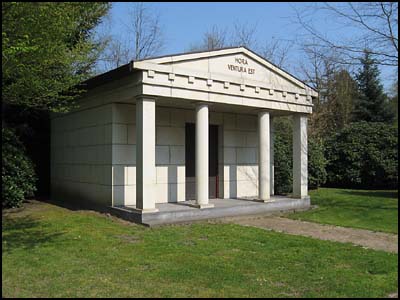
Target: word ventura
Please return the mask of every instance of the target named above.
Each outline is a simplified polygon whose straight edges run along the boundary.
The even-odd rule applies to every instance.
[[[241,58],[235,58],[235,63],[240,64],[238,65],[229,64],[227,65],[229,70],[232,71],[242,72],[250,74],[255,74],[255,69],[247,67],[244,65],[248,65],[247,59]]]

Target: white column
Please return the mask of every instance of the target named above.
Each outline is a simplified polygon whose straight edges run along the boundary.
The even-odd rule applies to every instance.
[[[196,108],[196,132],[195,143],[196,141],[195,150],[195,160],[196,192],[196,197],[197,203],[195,206],[199,208],[204,208],[213,207],[213,205],[209,203],[209,112],[208,105],[201,103]]]
[[[308,169],[307,146],[307,117],[303,115],[294,115],[293,118],[293,197],[298,198],[303,198],[307,197],[308,193]]]
[[[273,119],[274,118],[270,117],[270,195],[274,195],[274,134]]]
[[[259,129],[258,127],[259,143],[259,200],[265,201],[269,201],[270,197],[270,135],[270,116],[269,112],[263,111],[264,112],[259,112],[258,117]]]
[[[144,97],[139,97],[136,101],[136,208],[144,213],[145,212],[153,212],[158,211],[155,207],[155,188],[156,178],[155,155],[155,99]]]

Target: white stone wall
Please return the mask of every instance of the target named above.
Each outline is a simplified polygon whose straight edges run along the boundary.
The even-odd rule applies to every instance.
[[[136,205],[136,131],[135,122],[136,116],[135,105],[113,103],[52,118],[51,153],[51,170],[52,196],[68,202],[74,199],[104,205]],[[249,197],[257,196],[258,191],[257,140],[257,116],[227,113],[210,112],[210,124],[219,125],[219,197],[224,198]],[[195,110],[162,107],[156,106],[156,203],[185,201],[185,122],[195,123]]]
[[[250,115],[232,114],[223,113],[223,118],[223,198],[257,197],[258,192],[258,153],[257,120],[257,116]]]
[[[111,141],[112,145],[112,158],[111,162],[112,166],[112,202],[114,206],[121,205],[135,205],[136,191],[135,187],[136,183],[136,131],[135,124],[136,114],[134,105],[122,104],[113,104],[112,113],[112,137]]]
[[[53,115],[51,124],[51,193],[54,200],[70,202],[99,204],[100,206],[111,205],[111,147],[110,142],[112,134],[111,129],[112,105],[109,104],[85,110],[73,112],[68,114]]]
[[[185,201],[185,122],[190,116],[190,111],[176,109],[172,109],[160,107],[156,107],[156,195],[156,203]]]

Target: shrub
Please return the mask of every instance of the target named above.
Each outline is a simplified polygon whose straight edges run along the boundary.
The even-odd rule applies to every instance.
[[[398,129],[392,125],[378,122],[358,122],[351,124],[327,140],[326,145],[326,157],[328,160],[327,168],[328,180],[328,184],[336,186],[354,188],[397,188],[398,180]]]
[[[2,208],[20,207],[25,197],[31,197],[36,190],[35,186],[36,178],[32,162],[26,155],[24,146],[20,141],[13,130],[8,128],[2,128]]]
[[[324,155],[324,144],[322,140],[317,138],[309,137],[308,142],[308,185],[309,189],[315,189],[322,185],[326,183],[327,177],[326,167],[327,161]]]
[[[284,118],[280,118],[274,121],[274,131],[275,129],[274,138],[274,194],[286,194],[292,192],[292,173],[293,175],[292,166],[292,125],[289,119]]]

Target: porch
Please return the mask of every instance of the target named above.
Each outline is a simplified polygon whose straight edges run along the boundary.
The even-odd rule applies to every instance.
[[[136,121],[136,174],[135,199],[124,197],[125,201],[114,201],[113,207],[126,207],[141,214],[156,213],[163,207],[159,205],[167,201],[171,205],[176,202],[199,209],[209,209],[215,206],[214,198],[232,199],[250,197],[254,200],[266,202],[277,199],[274,195],[274,139],[273,118],[280,116],[284,113],[271,110],[250,108],[245,106],[240,106],[241,113],[237,113],[238,106],[227,104],[210,104],[206,102],[194,102],[189,99],[180,100],[158,97],[139,96],[135,99]],[[291,112],[285,115],[292,115],[293,127],[293,198],[308,198],[307,177],[307,114]],[[156,109],[168,110],[173,108],[178,100],[180,112],[173,111],[166,119],[163,114],[156,113]],[[170,158],[161,163],[158,149],[168,146],[165,156]],[[193,113],[190,118],[182,117],[187,112]],[[173,117],[175,125],[165,130],[164,126],[171,126]],[[177,148],[180,148],[179,156],[175,153]],[[209,117],[213,114],[214,118]]]
[[[308,209],[310,206],[310,197],[298,198],[294,198],[283,196],[279,196],[273,195],[268,202],[263,202],[248,198],[228,199],[209,199],[209,203],[214,207],[199,209],[193,206],[197,205],[195,200],[185,201],[174,203],[166,203],[156,204],[157,212],[152,212],[144,213],[137,210],[135,206],[118,206],[109,208],[110,213],[126,220],[144,224],[148,226],[188,222],[202,220],[245,215],[252,215],[273,213],[277,213],[281,211],[291,211]]]

